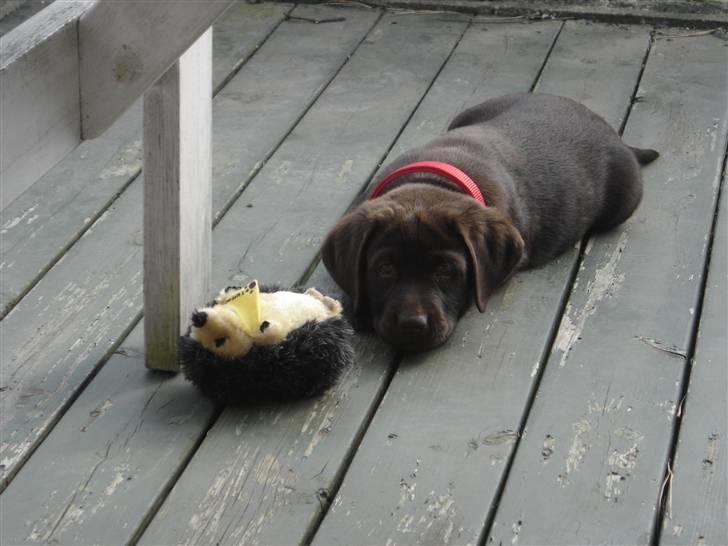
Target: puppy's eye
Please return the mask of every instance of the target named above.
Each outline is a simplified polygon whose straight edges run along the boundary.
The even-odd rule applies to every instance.
[[[396,269],[394,265],[388,262],[382,262],[377,266],[376,270],[379,277],[384,278],[393,278],[396,274]]]
[[[214,340],[215,346],[219,348],[219,347],[223,346],[226,340],[226,338],[224,337],[219,337],[221,338],[217,338]]]
[[[438,277],[450,277],[454,272],[454,268],[452,264],[448,262],[442,262],[438,263],[435,269],[435,275]]]

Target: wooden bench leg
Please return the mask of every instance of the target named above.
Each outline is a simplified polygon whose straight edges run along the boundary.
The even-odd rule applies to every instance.
[[[144,317],[146,366],[151,369],[177,371],[179,367],[176,355],[177,341],[195,306],[203,304],[209,296],[211,272],[211,159],[212,29],[208,29],[153,86],[144,96]]]

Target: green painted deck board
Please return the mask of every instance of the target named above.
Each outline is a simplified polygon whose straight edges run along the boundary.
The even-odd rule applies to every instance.
[[[687,349],[700,289],[700,280],[725,148],[727,54],[724,42],[711,36],[679,40],[658,38],[653,46],[637,93],[643,98],[634,105],[626,126],[624,140],[660,150],[662,157],[644,171],[645,196],[637,212],[621,227],[590,240],[535,400],[489,537],[494,543],[516,540],[521,544],[646,544],[650,541],[667,458],[685,358],[675,352]]]
[[[725,178],[728,172],[724,172],[724,178],[703,307],[687,396],[682,406],[683,415],[671,485],[671,499],[663,523],[661,544],[728,544],[728,467],[726,463],[728,432],[728,418],[725,401],[728,378],[728,352],[726,336],[728,329],[727,305],[728,299],[728,200]]]
[[[0,423],[3,439],[0,449],[3,481],[12,476],[31,450],[58,418],[68,402],[126,334],[141,310],[141,208],[143,175],[128,189],[1,322],[3,373],[3,393]],[[234,90],[238,80],[255,77],[258,93],[240,103],[237,111],[232,107],[235,102],[223,90],[214,101],[213,116],[225,113],[228,119],[213,135],[214,207],[220,207],[234,197],[234,193],[256,170],[255,166],[272,153],[317,95],[333,77],[379,15],[375,12],[345,11],[309,6],[298,8],[297,14],[314,16],[349,13],[358,15],[344,21],[325,25],[315,34],[299,23],[284,23],[228,85]],[[267,86],[254,76],[262,71],[262,66],[268,66]],[[244,132],[250,119],[265,130]],[[273,93],[283,79],[290,85],[285,89]],[[290,58],[297,57],[297,69],[290,70]]]
[[[139,101],[99,138],[84,142],[0,213],[0,271],[3,281],[0,290],[0,314],[4,315],[108,207],[141,171],[141,107]],[[291,8],[285,4],[248,5],[240,2],[227,11],[214,28],[214,52],[213,81],[216,89],[236,70]]]
[[[570,252],[545,268],[517,275],[490,300],[485,316],[473,309],[464,317],[449,343],[436,351],[403,361],[355,457],[331,509],[316,536],[313,544],[476,544],[487,518],[497,503],[498,488],[518,434],[520,422],[548,342],[574,264],[575,252]],[[601,113],[611,120],[618,120],[626,112],[649,37],[646,29],[619,30],[611,26],[590,26],[586,33],[582,24],[568,23],[561,32],[538,85],[577,99],[605,97]],[[501,89],[489,80],[482,81],[485,95],[496,87],[498,94],[526,90],[532,85],[551,42],[547,36],[520,34],[521,43],[529,43],[530,72],[525,72],[517,87]],[[563,78],[561,67],[568,59],[572,47],[579,48],[592,77],[586,82],[572,73],[570,78]],[[511,28],[501,26],[485,34],[475,34],[477,40],[494,40],[480,45],[483,50],[503,51]],[[460,77],[444,74],[431,91],[455,97]],[[601,55],[598,50],[585,50],[586,42],[617,42],[621,42],[618,55]],[[480,94],[477,88],[464,94],[471,101]],[[508,71],[509,63],[507,57],[499,70]],[[591,67],[597,67],[598,78],[591,74]],[[562,40],[570,47],[558,47]]]

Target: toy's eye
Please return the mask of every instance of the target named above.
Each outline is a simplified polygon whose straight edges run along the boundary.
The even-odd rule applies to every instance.
[[[219,347],[223,346],[226,340],[226,338],[222,337],[218,338],[217,338],[214,340],[215,346],[219,348]]]

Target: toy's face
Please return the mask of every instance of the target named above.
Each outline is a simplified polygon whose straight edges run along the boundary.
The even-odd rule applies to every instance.
[[[193,315],[190,337],[211,352],[225,358],[237,358],[245,355],[251,350],[252,340],[240,327],[240,320],[234,311],[224,306],[217,306],[213,308],[207,308],[196,311]]]

